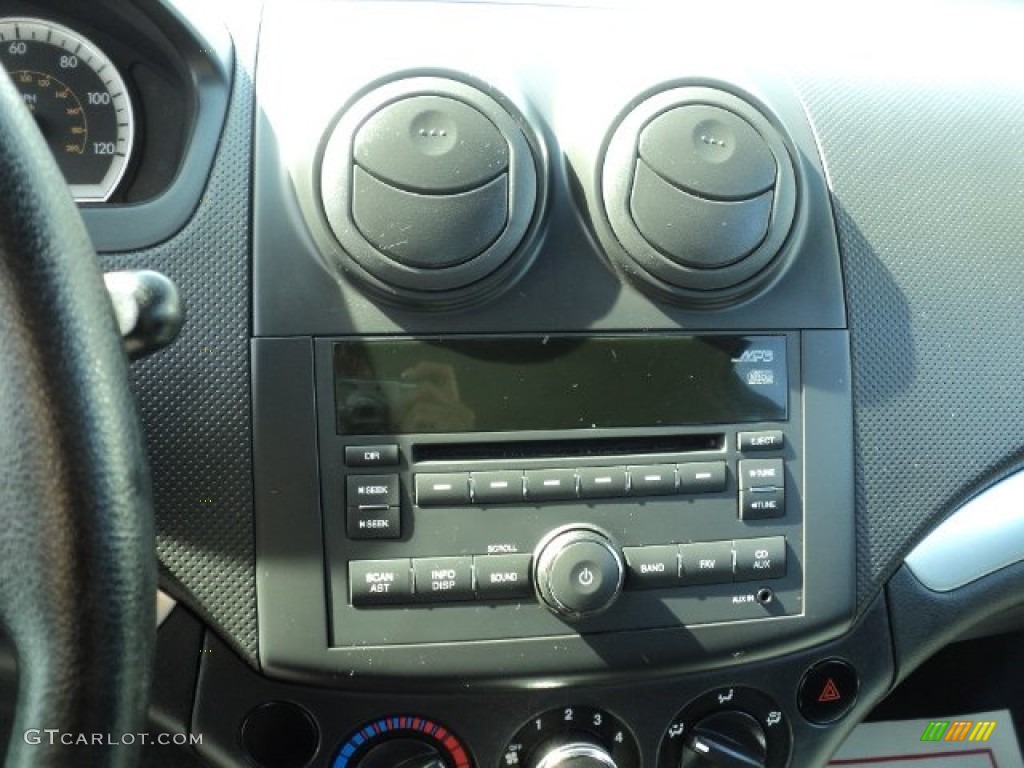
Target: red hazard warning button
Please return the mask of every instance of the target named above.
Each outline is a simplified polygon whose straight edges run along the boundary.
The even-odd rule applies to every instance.
[[[818,699],[818,703],[824,703],[841,700],[842,698],[834,681],[832,678],[828,678]]]
[[[847,714],[855,703],[858,691],[858,677],[855,669],[846,661],[839,659],[829,659],[813,666],[804,675],[798,691],[798,703],[800,711],[804,718],[813,723],[824,724],[834,722]]]

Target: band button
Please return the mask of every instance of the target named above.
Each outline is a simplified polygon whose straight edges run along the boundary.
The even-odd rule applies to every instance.
[[[679,548],[675,545],[656,545],[652,546],[632,547],[622,548],[627,566],[626,589],[644,589],[679,586]]]

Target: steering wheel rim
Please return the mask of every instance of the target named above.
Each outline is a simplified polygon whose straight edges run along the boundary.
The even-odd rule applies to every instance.
[[[20,95],[0,67],[0,516],[0,621],[17,655],[19,684],[14,723],[5,768],[43,768],[72,765],[111,768],[137,764],[139,737],[126,738],[143,730],[153,655],[156,575],[151,493],[135,403],[129,388],[126,361],[94,251],[67,186]]]

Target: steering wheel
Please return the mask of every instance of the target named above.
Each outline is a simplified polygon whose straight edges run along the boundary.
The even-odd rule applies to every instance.
[[[94,251],[66,184],[21,97],[0,67],[0,520],[0,621],[16,652],[19,684],[14,723],[5,768],[88,766],[107,768],[136,765],[148,696],[154,641],[155,550],[149,480],[136,408],[129,386],[126,361]]]

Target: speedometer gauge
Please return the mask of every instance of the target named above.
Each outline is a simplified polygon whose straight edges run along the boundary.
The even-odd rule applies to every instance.
[[[110,59],[78,32],[40,18],[0,18],[0,59],[36,120],[76,200],[83,202],[101,202],[108,199],[123,177],[132,150],[134,125],[131,103],[123,80]]]

